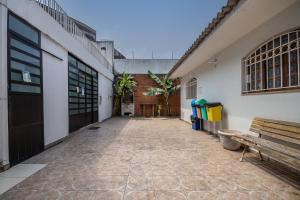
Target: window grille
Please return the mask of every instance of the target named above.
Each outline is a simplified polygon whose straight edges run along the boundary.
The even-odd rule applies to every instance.
[[[281,34],[273,37],[248,54],[242,61],[242,94],[276,91],[295,89],[300,88],[300,69],[299,64],[300,50],[299,52],[300,44],[300,29],[298,29]]]
[[[197,96],[197,79],[195,78],[193,78],[187,83],[186,88],[186,98],[189,99],[196,98]]]

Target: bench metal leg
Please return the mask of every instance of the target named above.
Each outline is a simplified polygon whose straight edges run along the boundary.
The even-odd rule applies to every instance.
[[[243,162],[243,159],[245,154],[248,149],[248,148],[249,147],[245,146],[243,151],[242,154],[241,159],[240,157],[240,162]]]
[[[258,151],[259,157],[260,157],[260,161],[263,161],[263,159],[262,155],[260,151]]]

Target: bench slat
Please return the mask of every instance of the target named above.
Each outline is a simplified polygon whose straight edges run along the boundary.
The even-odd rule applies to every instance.
[[[300,140],[298,139],[287,137],[283,135],[275,134],[277,133],[267,132],[265,131],[252,128],[250,128],[250,131],[260,134],[274,138],[280,140],[288,142],[295,144],[296,144],[300,145]]]
[[[288,134],[289,137],[294,137],[299,138],[300,132],[300,128],[298,127],[287,125],[280,124],[269,122],[271,121],[263,120],[253,120],[252,124],[254,125],[258,125],[269,128],[283,130],[281,131],[287,132],[291,132],[289,136]]]
[[[267,147],[258,146],[255,144],[247,141],[241,138],[234,136],[232,138],[237,141],[241,143],[254,148],[266,154],[275,160],[282,163],[287,164],[290,166],[295,168],[296,169],[300,169],[300,160],[294,158],[286,155],[282,153],[266,148]]]
[[[295,133],[287,131],[283,131],[279,129],[276,129],[263,126],[254,124],[252,124],[250,128],[250,131],[260,134],[264,135],[265,133],[269,133],[275,135],[279,135],[283,136],[287,138],[291,138],[296,140],[300,140],[300,134]]]
[[[267,119],[256,117],[253,119],[257,121],[262,121],[271,122],[276,124],[280,124],[284,125],[297,127],[300,128],[300,123],[290,122],[283,121],[277,120]]]
[[[268,148],[293,157],[300,160],[300,150],[295,149],[284,145],[260,138],[255,137],[250,135],[238,135],[235,137],[238,137],[242,139],[256,144],[261,146],[266,147]]]

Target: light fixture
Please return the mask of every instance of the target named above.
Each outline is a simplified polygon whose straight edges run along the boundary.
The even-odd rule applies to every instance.
[[[208,64],[217,64],[218,60],[215,58],[213,59],[208,60]]]

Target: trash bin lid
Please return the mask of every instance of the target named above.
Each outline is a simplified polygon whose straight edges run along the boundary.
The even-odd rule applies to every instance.
[[[205,99],[201,99],[197,101],[196,105],[203,106],[207,104],[207,101]]]
[[[213,107],[222,106],[222,104],[218,102],[213,102],[215,103],[207,103],[206,106],[209,107]]]
[[[192,99],[191,104],[192,107],[195,107],[196,105],[196,99]]]

